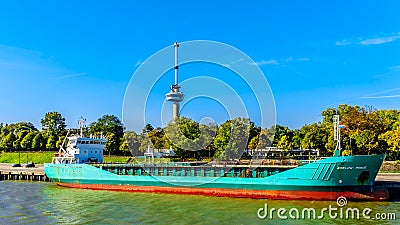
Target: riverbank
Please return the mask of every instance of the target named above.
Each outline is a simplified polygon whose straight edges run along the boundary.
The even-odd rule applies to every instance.
[[[45,151],[41,152],[0,152],[0,165],[1,163],[10,164],[15,164],[19,163],[21,164],[25,164],[28,162],[33,162],[36,164],[52,163],[51,162],[55,152],[48,152]],[[111,156],[105,155],[104,158],[104,162],[110,163],[115,162],[127,162],[127,160],[131,157],[127,156]]]

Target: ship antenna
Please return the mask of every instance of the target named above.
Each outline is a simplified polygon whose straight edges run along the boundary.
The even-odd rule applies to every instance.
[[[83,129],[85,125],[84,125],[86,121],[86,119],[81,116],[78,121],[78,123],[80,130],[80,137],[83,137]]]
[[[341,128],[345,128],[345,126],[340,124],[340,116],[338,115],[334,115],[333,117],[334,135],[334,140],[338,141],[337,142],[336,144],[334,156],[340,156],[341,154],[341,139],[340,130]]]

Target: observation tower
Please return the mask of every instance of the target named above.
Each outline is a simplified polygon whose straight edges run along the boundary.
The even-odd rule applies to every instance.
[[[179,116],[180,106],[180,102],[182,102],[184,98],[184,94],[180,91],[180,88],[178,80],[178,49],[179,45],[178,42],[176,42],[174,43],[175,55],[175,65],[174,69],[175,73],[175,80],[174,84],[172,84],[170,88],[170,92],[166,94],[166,100],[169,101],[173,102],[173,119],[178,118]]]

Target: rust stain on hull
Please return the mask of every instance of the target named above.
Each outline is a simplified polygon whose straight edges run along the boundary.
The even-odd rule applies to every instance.
[[[373,201],[389,200],[389,195],[387,189],[383,188],[376,188],[375,191],[366,193],[360,193],[352,191],[313,191],[291,190],[253,190],[235,189],[213,188],[203,188],[181,187],[170,187],[148,186],[113,185],[101,184],[85,184],[63,183],[56,183],[60,186],[72,188],[78,188],[96,190],[125,191],[123,192],[138,192],[159,193],[176,194],[199,195],[222,197],[248,198],[263,199],[301,200],[335,200],[339,197],[342,196],[352,200]]]

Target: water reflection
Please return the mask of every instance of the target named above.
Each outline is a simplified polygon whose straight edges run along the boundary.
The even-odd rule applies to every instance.
[[[362,219],[358,220],[331,219],[327,213],[324,219],[316,219],[280,220],[275,212],[272,220],[268,217],[264,220],[257,218],[257,211],[267,203],[269,209],[274,208],[284,208],[288,211],[293,208],[300,209],[313,207],[317,212],[330,205],[338,207],[336,202],[316,201],[289,201],[225,198],[185,195],[178,195],[100,191],[63,188],[50,183],[26,182],[9,182],[1,181],[0,186],[0,192],[2,196],[0,215],[1,224],[23,223],[38,224],[178,224],[289,224],[342,224],[346,224],[350,222],[354,224],[398,224],[399,220],[391,221],[378,221]],[[381,212],[398,212],[400,202],[348,202],[347,207],[355,207],[362,209],[368,207],[372,209],[372,213]]]

